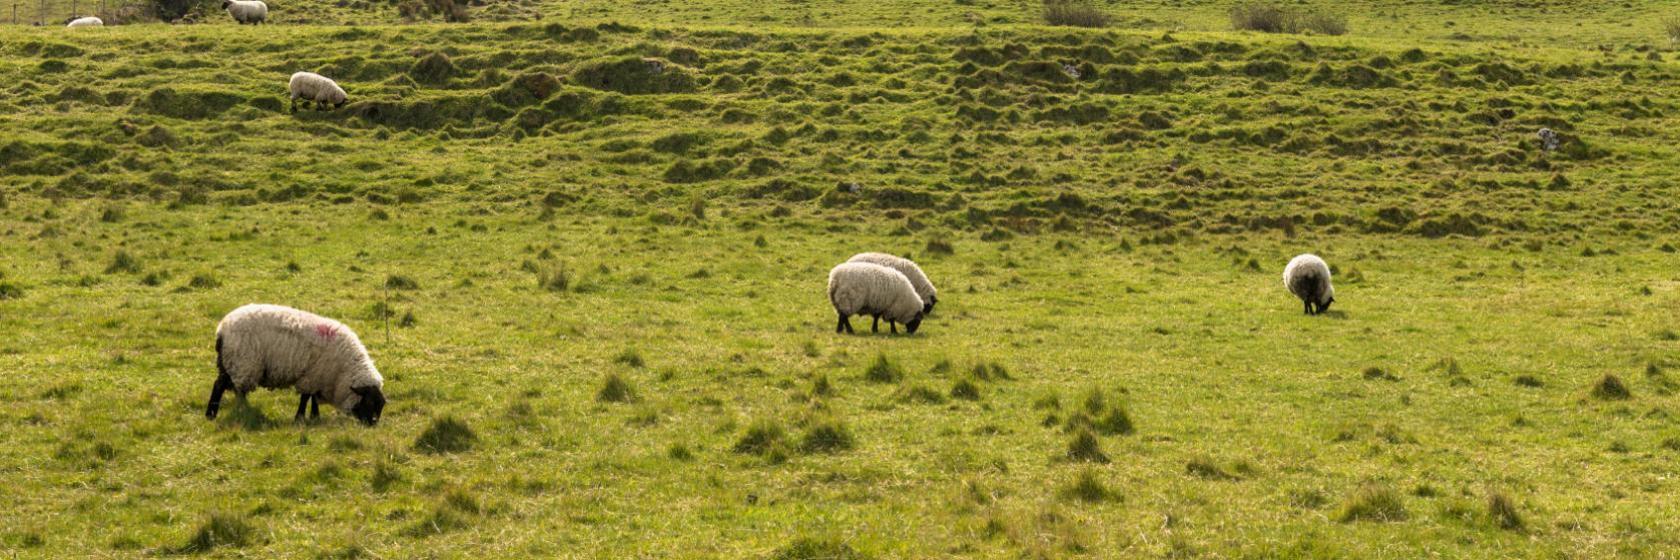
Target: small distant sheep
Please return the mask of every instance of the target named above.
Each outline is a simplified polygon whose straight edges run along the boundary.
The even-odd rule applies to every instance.
[[[230,13],[239,25],[249,24],[254,25],[265,23],[268,12],[268,6],[260,0],[223,0],[222,8]]]
[[[897,333],[896,323],[903,322],[909,334],[915,333],[923,318],[923,304],[909,280],[905,275],[891,268],[867,262],[847,262],[834,267],[829,274],[828,295],[838,315],[836,333],[854,333],[848,318],[853,315],[869,315],[873,317],[872,332],[878,332],[878,324],[882,316],[886,318],[893,333]]]
[[[94,16],[89,16],[72,19],[67,24],[67,28],[88,27],[101,27],[105,24],[102,19]]]
[[[347,101],[347,95],[343,89],[332,80],[315,73],[299,71],[293,74],[290,79],[288,85],[291,104],[291,112],[296,113],[298,100],[302,99],[305,103],[316,102],[316,110],[324,110],[329,103],[334,108],[342,107]]]
[[[376,424],[386,403],[382,390],[382,378],[356,334],[340,322],[289,307],[252,303],[236,309],[224,317],[218,326],[216,342],[218,377],[214,383],[206,411],[206,418],[216,419],[224,391],[232,388],[241,398],[257,387],[273,389],[294,387],[301,395],[295,418],[302,419],[308,404],[311,417],[319,417],[319,404],[322,399],[341,410],[347,411],[369,426]]]
[[[908,259],[888,254],[871,252],[854,255],[846,262],[866,262],[888,267],[898,271],[907,277],[923,302],[923,311],[924,315],[931,313],[937,301],[937,291],[931,282],[916,263]]]
[[[1537,136],[1541,141],[1543,150],[1548,151],[1555,151],[1559,146],[1561,142],[1561,138],[1559,134],[1548,128],[1542,128],[1537,131]]]
[[[1331,282],[1331,272],[1324,260],[1314,254],[1303,254],[1293,258],[1286,267],[1282,276],[1284,284],[1289,291],[1303,301],[1305,314],[1312,315],[1324,313],[1334,301],[1334,292]]]

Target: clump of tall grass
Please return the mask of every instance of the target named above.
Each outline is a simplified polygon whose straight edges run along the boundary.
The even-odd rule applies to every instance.
[[[1345,16],[1326,12],[1310,11],[1300,8],[1288,7],[1272,3],[1251,3],[1234,6],[1230,12],[1233,29],[1255,31],[1267,33],[1287,33],[1291,34],[1312,33],[1324,35],[1342,35],[1347,33],[1348,29]]]
[[[1070,26],[1094,28],[1106,27],[1110,22],[1110,17],[1088,0],[1044,0],[1044,9],[1043,16],[1046,23],[1055,26]]]

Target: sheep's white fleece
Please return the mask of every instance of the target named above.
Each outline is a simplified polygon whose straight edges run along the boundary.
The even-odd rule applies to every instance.
[[[863,262],[876,264],[896,270],[905,275],[924,304],[930,303],[936,295],[936,289],[928,278],[917,264],[911,260],[888,254],[871,252],[857,254],[850,258],[847,262]]]
[[[1303,254],[1293,258],[1287,265],[1282,276],[1285,287],[1292,293],[1305,302],[1311,297],[1313,291],[1317,291],[1318,301],[1309,301],[1309,303],[1324,305],[1333,297],[1333,288],[1331,284],[1331,272],[1325,261],[1313,254]]]
[[[236,309],[223,318],[217,329],[222,365],[232,380],[236,391],[243,394],[259,386],[272,389],[295,387],[300,394],[320,394],[322,399],[342,410],[351,410],[362,398],[351,389],[370,386],[382,386],[382,378],[356,334],[340,322],[289,307],[265,304],[249,304]]]
[[[264,22],[268,13],[268,6],[260,0],[229,0],[228,11],[238,23],[257,23]]]
[[[896,270],[872,263],[849,262],[840,264],[831,270],[828,282],[828,294],[837,312],[845,316],[858,315],[878,315],[882,318],[899,323],[908,323],[916,318],[923,308],[922,301],[906,276]]]
[[[316,73],[300,71],[293,74],[289,81],[289,90],[291,98],[322,102],[335,105],[344,102],[347,98],[346,92],[332,80]]]
[[[71,21],[66,26],[70,28],[81,27],[97,27],[105,25],[101,18],[90,16],[75,19]]]

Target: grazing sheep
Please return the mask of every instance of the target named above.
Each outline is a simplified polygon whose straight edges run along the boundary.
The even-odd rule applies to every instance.
[[[295,113],[297,109],[297,103],[300,98],[304,100],[306,104],[312,101],[316,103],[317,110],[324,110],[329,103],[335,108],[342,107],[347,101],[347,93],[332,80],[315,73],[299,71],[293,74],[290,79],[288,85],[291,104],[291,112]]]
[[[923,314],[930,314],[936,303],[937,299],[936,289],[918,265],[911,260],[884,253],[875,253],[861,253],[853,256],[846,262],[866,262],[888,267],[898,271],[907,277],[915,289],[917,294],[923,301]]]
[[[302,419],[309,404],[311,417],[319,417],[319,403],[323,399],[341,410],[349,411],[358,419],[369,426],[377,424],[386,401],[382,391],[382,378],[356,334],[342,323],[289,307],[252,303],[236,309],[224,317],[218,326],[216,344],[218,373],[206,411],[207,418],[216,419],[224,391],[231,388],[242,397],[258,386],[271,389],[295,387],[301,396],[295,418]]]
[[[94,16],[89,16],[72,19],[67,24],[67,28],[88,27],[101,27],[105,24],[102,19]]]
[[[247,24],[257,25],[265,22],[268,14],[268,6],[260,0],[223,0],[222,8],[230,13],[237,23],[242,25]]]
[[[1310,254],[1303,254],[1293,258],[1286,267],[1282,275],[1284,286],[1303,301],[1305,314],[1312,315],[1324,313],[1334,301],[1334,292],[1331,282],[1331,273],[1329,267],[1320,257]]]
[[[872,263],[850,262],[838,265],[831,270],[828,283],[828,295],[838,315],[836,333],[854,333],[849,320],[850,315],[871,315],[874,319],[871,332],[878,332],[878,324],[882,316],[886,318],[893,333],[897,333],[896,324],[903,321],[909,334],[915,333],[923,318],[923,304],[907,277],[894,269]]]

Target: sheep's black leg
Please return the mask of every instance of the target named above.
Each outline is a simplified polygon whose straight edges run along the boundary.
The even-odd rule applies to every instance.
[[[878,327],[880,316],[878,315],[873,315],[872,320],[871,333],[878,333]]]
[[[215,419],[218,415],[221,402],[224,393],[227,389],[231,388],[233,384],[228,374],[224,371],[219,373],[217,378],[214,383],[206,410],[206,415],[207,419]]]
[[[1309,315],[1313,315],[1313,310],[1312,305],[1309,301],[1303,300],[1304,308],[1304,314]]]
[[[311,396],[310,401],[310,419],[318,419],[320,415],[319,410],[319,405],[320,395],[316,394]]]
[[[297,96],[291,96],[290,101],[290,112],[294,115],[297,111]]]
[[[306,407],[310,400],[310,395],[304,394],[300,396],[300,401],[296,413],[294,417],[294,421],[299,421],[303,420],[306,409]]]
[[[837,312],[838,319],[836,329],[836,334],[845,333],[849,328],[849,322],[846,315]]]
[[[889,326],[892,334],[898,334],[896,327],[896,322],[889,319]]]

